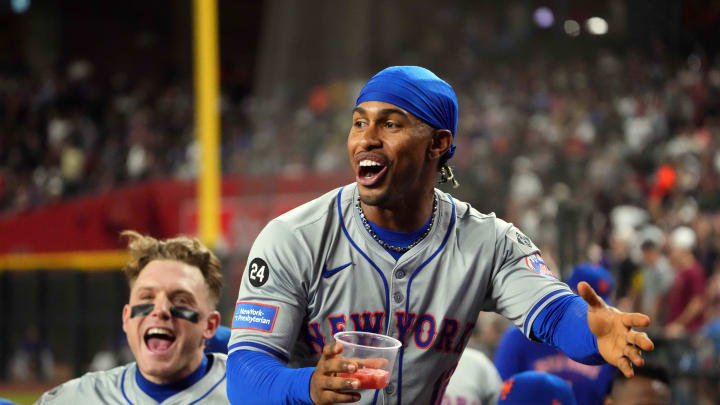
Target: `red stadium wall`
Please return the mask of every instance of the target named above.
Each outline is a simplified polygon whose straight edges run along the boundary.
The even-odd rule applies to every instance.
[[[120,249],[124,247],[118,237],[120,230],[132,229],[161,238],[171,237],[180,234],[195,234],[197,219],[196,215],[195,182],[155,181],[113,190],[103,194],[84,197],[47,206],[41,209],[9,216],[0,217],[0,254],[56,252]],[[229,249],[247,249],[257,234],[268,220],[312,198],[350,181],[347,175],[305,175],[296,177],[224,178],[222,185],[222,236],[224,245]]]

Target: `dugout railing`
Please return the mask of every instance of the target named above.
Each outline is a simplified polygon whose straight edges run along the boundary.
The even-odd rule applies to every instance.
[[[80,270],[69,268],[0,270],[0,380],[8,381],[12,377],[25,376],[42,381],[58,377],[56,371],[65,369],[64,374],[79,375],[85,372],[94,354],[101,350],[119,351],[124,342],[121,319],[122,307],[127,301],[127,285],[119,268]]]

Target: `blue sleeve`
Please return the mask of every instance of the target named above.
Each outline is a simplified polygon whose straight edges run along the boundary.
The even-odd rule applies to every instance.
[[[494,358],[494,364],[498,371],[503,381],[515,374],[528,369],[525,364],[525,360],[521,352],[523,345],[530,343],[518,328],[510,326],[503,335],[498,345]]]
[[[266,404],[301,405],[312,405],[313,403],[310,397],[310,380],[315,367],[295,369],[287,367],[284,363],[265,353],[247,350],[237,350],[229,355],[227,362],[227,394],[231,404],[241,404],[262,405]]]
[[[205,348],[205,353],[210,353],[214,352],[228,354],[228,344],[231,334],[231,329],[225,326],[220,325],[217,330],[214,336],[207,341]]]
[[[532,331],[533,337],[562,351],[575,361],[585,364],[594,365],[604,364],[605,362],[598,350],[596,337],[591,333],[587,320],[588,304],[580,297],[576,295],[565,295],[550,302],[538,315],[532,325]]]

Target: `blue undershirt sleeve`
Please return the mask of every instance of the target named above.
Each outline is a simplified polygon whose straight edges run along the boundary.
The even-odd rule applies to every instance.
[[[227,394],[231,404],[240,404],[263,405],[267,404],[300,405],[312,405],[313,403],[310,397],[310,380],[315,367],[295,369],[287,367],[284,363],[265,353],[247,350],[237,350],[229,355],[227,362]]]
[[[562,351],[572,359],[580,363],[591,365],[597,365],[606,363],[598,351],[597,340],[590,330],[587,320],[588,304],[580,297],[576,295],[565,295],[550,302],[537,316],[532,325],[532,331],[533,337]]]

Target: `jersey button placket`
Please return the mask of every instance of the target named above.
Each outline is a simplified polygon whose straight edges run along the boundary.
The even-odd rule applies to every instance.
[[[404,302],[405,304],[405,297],[402,291],[407,287],[407,277],[408,273],[405,269],[396,267],[389,275],[390,285],[390,305],[389,314],[393,319],[388,325],[387,333],[391,336],[398,337],[396,313],[399,311],[405,311]],[[384,394],[388,394],[386,390]]]
[[[389,383],[388,386],[385,387],[385,393],[389,395],[393,394],[395,392],[394,385],[391,383]]]

